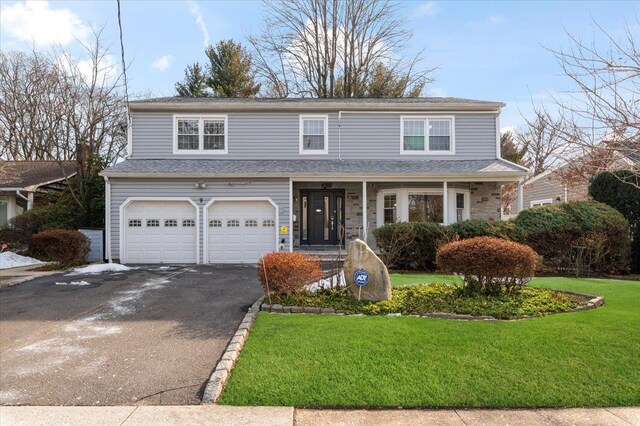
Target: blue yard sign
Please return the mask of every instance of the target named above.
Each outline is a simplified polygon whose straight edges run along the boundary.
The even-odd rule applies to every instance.
[[[358,269],[354,274],[354,280],[357,285],[361,287],[366,285],[367,284],[369,280],[369,276],[367,271],[363,269]]]

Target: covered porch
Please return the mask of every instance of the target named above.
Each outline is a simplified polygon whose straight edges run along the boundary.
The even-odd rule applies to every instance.
[[[432,222],[447,225],[467,219],[500,220],[501,186],[513,181],[427,180],[343,180],[293,179],[291,187],[292,235],[293,249],[314,252],[332,252],[345,246],[356,237],[365,240],[371,247],[375,247],[374,229],[388,223],[405,222]]]

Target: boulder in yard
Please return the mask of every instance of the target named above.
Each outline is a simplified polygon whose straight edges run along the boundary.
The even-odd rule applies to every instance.
[[[365,242],[357,238],[349,244],[347,256],[343,266],[348,292],[354,297],[364,300],[372,301],[391,300],[391,290],[390,279],[387,268],[377,255],[373,252]],[[363,271],[366,273],[358,275],[365,277],[366,284],[361,286],[356,283],[355,276],[358,271]],[[361,280],[360,283],[365,282]]]

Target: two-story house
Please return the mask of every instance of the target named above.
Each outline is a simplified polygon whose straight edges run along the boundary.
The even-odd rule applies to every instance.
[[[500,219],[500,185],[521,180],[529,171],[500,158],[499,116],[503,103],[452,98],[382,99],[224,99],[171,97],[130,102],[131,120],[129,158],[103,172],[106,182],[107,251],[111,259],[126,263],[256,263],[263,253],[278,250],[326,249],[341,246],[360,236],[374,246],[373,229],[386,223],[431,221],[446,224],[470,218]]]

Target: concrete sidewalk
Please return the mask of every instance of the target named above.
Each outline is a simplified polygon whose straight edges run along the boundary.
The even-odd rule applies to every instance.
[[[600,425],[613,426],[640,426],[640,407],[620,408],[589,408],[510,410],[459,409],[453,410],[321,410],[295,409],[291,407],[237,407],[213,405],[196,405],[192,406],[152,406],[84,407],[0,406],[0,424],[4,426],[13,425],[114,425],[223,425],[227,426],[248,425],[298,426],[303,425],[452,425],[520,425],[533,426],[537,425],[586,426]]]

